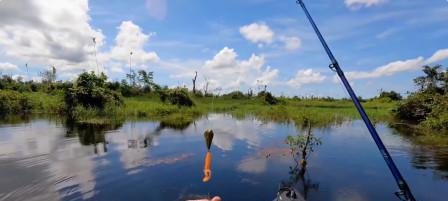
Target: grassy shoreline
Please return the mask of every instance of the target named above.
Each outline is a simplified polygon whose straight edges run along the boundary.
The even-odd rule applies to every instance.
[[[175,121],[191,121],[199,117],[208,113],[229,113],[236,116],[240,116],[253,115],[262,120],[282,122],[291,121],[299,121],[304,118],[311,119],[316,124],[322,124],[343,118],[356,119],[360,117],[351,101],[345,100],[331,100],[333,101],[319,100],[281,98],[281,104],[274,105],[270,105],[259,99],[255,98],[234,99],[226,97],[192,97],[196,106],[188,107],[181,107],[160,101],[159,97],[154,95],[147,96],[142,96],[123,98],[124,105],[120,106],[107,106],[102,110],[90,108],[75,108],[75,112],[79,121],[95,123],[106,123],[109,121],[116,121],[132,119],[139,119]],[[63,95],[59,94],[50,94],[38,92],[31,93],[23,93],[30,98],[33,108],[30,113],[37,114],[61,114],[65,107]],[[367,112],[371,117],[373,122],[382,121],[392,118],[391,111],[396,105],[396,102],[367,101],[363,104]]]
[[[324,127],[337,125],[352,120],[361,119],[352,102],[348,100],[320,100],[280,98],[282,104],[270,105],[259,99],[255,98],[247,99],[234,99],[227,97],[221,97],[217,98],[209,97],[192,97],[196,106],[188,107],[181,107],[160,101],[159,97],[154,95],[148,95],[146,96],[128,97],[123,98],[124,105],[120,106],[107,107],[102,110],[90,108],[75,108],[77,117],[76,121],[83,124],[104,125],[121,123],[128,120],[145,120],[158,121],[165,126],[177,128],[182,128],[187,126],[196,120],[210,113],[225,113],[230,114],[236,118],[244,118],[250,115],[262,121],[272,121],[280,123],[293,123],[298,127],[303,127],[305,121],[311,121],[314,127]],[[393,128],[423,144],[439,146],[444,146],[448,144],[448,139],[447,135],[441,134],[435,134],[431,131],[418,129],[415,125],[406,129],[394,127],[396,121],[391,111],[396,108],[398,102],[390,101],[373,100],[362,103],[374,124],[379,123],[388,123]],[[30,99],[32,107],[30,114],[35,115],[44,114],[57,115],[63,118],[67,116],[63,113],[65,106],[63,95],[55,93],[51,94],[39,92],[34,92],[30,93],[23,93]]]

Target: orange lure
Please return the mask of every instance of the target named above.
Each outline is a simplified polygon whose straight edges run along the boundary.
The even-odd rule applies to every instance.
[[[203,172],[204,170],[204,177],[202,181],[205,182],[206,182],[210,181],[211,177],[211,153],[212,152],[208,151],[205,158],[204,168]]]
[[[211,160],[212,156],[210,150],[214,134],[212,130],[206,130],[204,134],[204,138],[206,143],[207,149],[208,150],[205,159],[204,163],[204,167],[203,174],[204,172],[204,177],[202,180],[203,182],[207,182],[211,180]]]

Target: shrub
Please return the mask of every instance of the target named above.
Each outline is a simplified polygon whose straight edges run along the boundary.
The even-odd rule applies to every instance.
[[[259,92],[257,96],[263,100],[268,104],[271,105],[275,105],[279,103],[279,100],[276,98],[269,92],[261,91],[263,92]]]
[[[79,105],[86,107],[96,108],[103,109],[107,103],[112,103],[118,105],[122,103],[120,96],[116,93],[107,88],[105,84],[107,79],[107,78],[103,73],[99,76],[95,75],[93,72],[89,73],[85,72],[80,74],[75,83],[73,87],[70,88],[65,91],[65,101],[67,108],[69,112],[74,108]]]
[[[244,96],[244,93],[240,91],[234,91],[232,92],[231,92],[227,94],[223,95],[226,97],[230,97],[232,99],[243,99],[247,98],[245,94]]]
[[[188,93],[188,90],[184,88],[174,88],[176,89],[171,89],[163,90],[159,92],[160,99],[164,102],[168,101],[170,103],[174,105],[182,106],[186,106],[190,107],[194,105],[194,104]]]
[[[446,96],[435,96],[435,104],[433,105],[432,110],[428,115],[425,121],[422,122],[423,126],[432,129],[439,130],[443,130],[447,131],[448,129],[448,95],[444,95]]]
[[[437,100],[436,95],[428,93],[417,93],[410,95],[407,100],[399,104],[398,108],[395,110],[395,114],[398,118],[414,122],[419,122],[424,121],[427,117],[432,111],[433,106],[437,104]]]
[[[32,83],[31,81],[30,86],[32,92],[37,92],[39,89],[39,85],[33,82]]]
[[[126,97],[128,97],[137,96],[141,94],[140,91],[140,89],[138,87],[129,85],[127,84],[122,84],[121,89],[121,94]]]
[[[265,96],[265,102],[266,102],[271,105],[275,105],[279,103],[279,100],[272,95],[271,93],[267,92]]]
[[[26,96],[23,94],[14,91],[6,90],[1,90],[0,93],[0,114],[5,115],[3,114],[16,113],[20,113],[28,111],[32,109],[32,105],[30,99]]]
[[[398,93],[394,91],[386,92],[388,91],[384,91],[380,93],[379,98],[389,98],[391,100],[395,101],[402,100],[402,96]]]
[[[195,91],[197,92],[193,93],[194,97],[196,97],[200,98],[204,97],[204,94],[200,91]]]

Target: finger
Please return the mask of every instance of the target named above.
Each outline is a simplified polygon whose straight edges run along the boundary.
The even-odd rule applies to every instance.
[[[216,196],[210,201],[221,201],[221,198],[217,196]]]
[[[186,200],[189,201],[211,201],[207,199],[201,199],[199,200]],[[219,199],[219,201],[220,201],[220,200]]]

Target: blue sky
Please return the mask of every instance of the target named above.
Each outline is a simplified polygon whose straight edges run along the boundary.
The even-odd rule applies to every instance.
[[[219,93],[235,90],[246,91],[250,88],[257,90],[264,84],[277,95],[324,96],[343,97],[347,96],[342,87],[328,68],[329,61],[301,9],[294,1],[254,0],[201,1],[197,0],[137,0],[129,1],[107,0],[50,0],[46,1],[18,0],[1,0],[0,8],[0,72],[30,79],[38,79],[38,73],[52,65],[56,66],[61,80],[73,79],[79,72],[96,69],[96,59],[99,64],[99,71],[107,73],[111,80],[122,80],[129,68],[129,52],[133,52],[131,65],[133,69],[142,69],[154,71],[156,82],[172,87],[183,85],[190,87],[194,72],[198,70],[198,80],[201,90],[207,82],[210,90]],[[448,1],[441,0],[304,0],[358,94],[365,97],[375,96],[380,89],[403,92],[415,90],[412,79],[420,74],[420,66],[427,64],[441,64],[448,67]],[[96,37],[97,57],[91,37]],[[29,67],[28,73],[24,67],[26,62]]]

